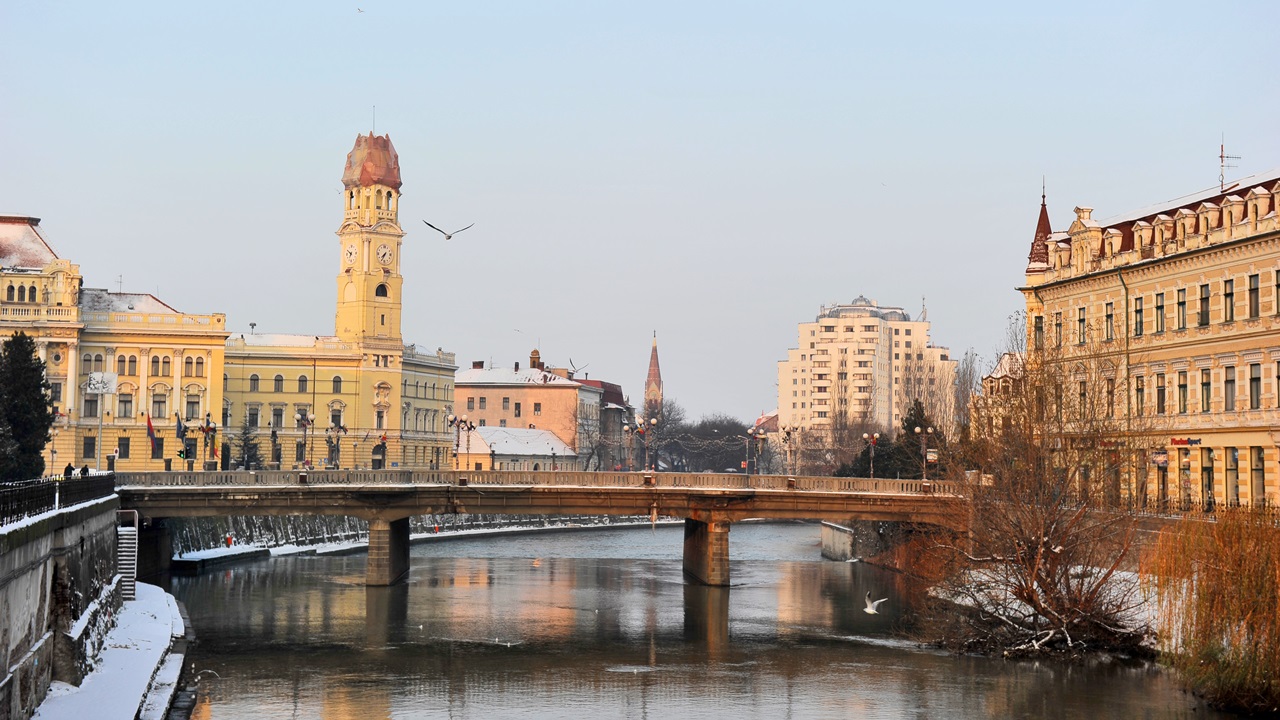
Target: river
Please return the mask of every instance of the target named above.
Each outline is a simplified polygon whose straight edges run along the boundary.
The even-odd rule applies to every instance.
[[[1170,675],[1151,667],[1099,662],[1086,666],[963,657],[918,647],[893,636],[905,604],[898,576],[863,564],[822,561],[818,525],[741,523],[730,532],[733,586],[727,590],[685,584],[681,569],[682,527],[668,526],[461,539],[414,546],[408,583],[389,588],[363,587],[365,556],[297,556],[255,561],[171,581],[171,591],[186,604],[199,641],[190,657],[201,678],[197,719],[306,718],[333,720],[408,718],[736,718],[1223,718],[1180,690]],[[879,615],[864,614],[862,597],[868,592],[888,599]]]

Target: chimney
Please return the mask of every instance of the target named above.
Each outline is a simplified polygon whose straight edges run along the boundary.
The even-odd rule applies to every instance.
[[[520,364],[517,360],[514,364],[514,371],[519,372],[520,368]]]
[[[472,361],[472,369],[484,369],[484,361]]]

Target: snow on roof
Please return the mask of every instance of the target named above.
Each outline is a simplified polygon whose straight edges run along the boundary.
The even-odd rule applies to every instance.
[[[493,452],[498,455],[513,456],[541,456],[574,457],[577,453],[552,432],[544,429],[514,428],[483,426],[478,428],[473,432],[479,435],[485,446],[483,453]]]
[[[458,371],[455,376],[455,386],[474,385],[555,385],[567,387],[582,387],[579,383],[561,377],[543,370],[533,369],[516,370],[507,368],[472,368]]]
[[[0,215],[0,267],[42,268],[57,256],[38,229],[39,218],[8,215]]]
[[[987,378],[996,379],[1007,377],[1020,378],[1022,375],[1023,357],[1020,353],[1004,352],[1001,356],[995,368],[987,376]]]
[[[131,312],[155,314],[179,314],[178,311],[149,293],[119,293],[97,288],[83,288],[80,294],[79,303],[82,310],[92,312]]]
[[[318,341],[329,342],[338,342],[339,338],[335,336],[317,336],[312,334],[264,333],[259,334],[250,333],[246,334],[236,334],[228,338],[228,342],[235,341],[251,346],[307,347],[314,347]]]
[[[1268,192],[1260,185],[1280,178],[1280,169],[1274,169],[1269,171],[1249,176],[1216,188],[1211,187],[1182,197],[1155,204],[1133,211],[1114,216],[1101,221],[1102,226],[1116,225],[1160,214],[1216,197],[1253,185],[1261,192]]]

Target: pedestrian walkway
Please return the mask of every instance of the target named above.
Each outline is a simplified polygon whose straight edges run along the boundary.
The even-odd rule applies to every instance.
[[[138,583],[137,599],[125,602],[119,614],[116,626],[107,636],[95,667],[79,687],[56,681],[33,717],[42,720],[80,720],[86,718],[112,718],[127,719],[136,717],[145,699],[150,709],[162,703],[167,708],[167,698],[145,698],[161,664],[181,666],[181,657],[168,658],[173,637],[183,637],[185,628],[174,598],[156,586]],[[166,678],[157,678],[164,686]],[[173,689],[170,681],[168,692]]]

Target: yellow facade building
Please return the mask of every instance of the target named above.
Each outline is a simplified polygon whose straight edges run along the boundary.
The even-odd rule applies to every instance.
[[[1280,174],[1271,172],[1101,221],[1093,219],[1091,207],[1076,207],[1074,221],[1065,232],[1052,232],[1043,202],[1022,291],[1026,299],[1028,353],[1051,348],[1068,360],[1074,355],[1106,355],[1109,386],[1116,389],[1107,412],[1141,421],[1145,438],[1134,471],[1133,494],[1161,502],[1188,504],[1273,504],[1280,500],[1280,320]]]
[[[397,220],[401,184],[398,157],[388,136],[358,136],[344,169],[343,213],[335,244],[336,290],[335,332],[331,335],[228,333],[224,314],[183,314],[151,295],[84,288],[79,266],[57,256],[40,231],[39,218],[0,216],[0,338],[21,331],[33,336],[51,384],[51,403],[59,413],[46,456],[47,467],[60,471],[66,465],[146,470],[183,467],[234,466],[240,459],[227,441],[248,421],[267,460],[286,468],[305,465],[352,467],[451,467],[451,436],[446,421],[453,404],[454,355],[440,349],[424,351],[402,339],[401,253],[404,233]]]

